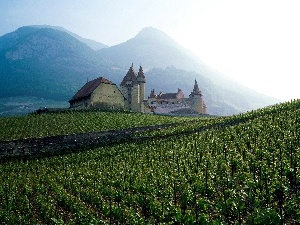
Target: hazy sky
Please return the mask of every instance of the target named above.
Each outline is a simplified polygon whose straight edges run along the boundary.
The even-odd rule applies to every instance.
[[[162,30],[183,46],[191,50],[198,55],[200,59],[229,77],[254,89],[259,92],[285,100],[300,98],[300,0],[182,0],[0,0],[0,35],[13,31],[19,27],[27,25],[48,25],[61,26],[83,37],[92,39],[111,46],[125,41],[133,37],[144,27],[151,26]]]

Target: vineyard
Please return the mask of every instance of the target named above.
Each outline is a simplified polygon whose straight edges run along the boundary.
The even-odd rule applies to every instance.
[[[38,138],[50,136],[74,134],[78,133],[97,132],[107,130],[111,130],[153,125],[180,122],[184,122],[196,120],[196,118],[170,117],[153,115],[138,113],[112,112],[103,112],[95,110],[96,111],[68,111],[59,113],[45,114],[35,114],[26,116],[14,117],[0,117],[0,123],[1,127],[0,132],[0,141],[28,138]]]
[[[300,101],[293,101],[231,117],[208,119],[193,119],[149,116],[149,124],[185,121],[185,125],[138,134],[137,138],[144,135],[154,138],[130,140],[126,142],[70,154],[26,160],[16,159],[0,163],[0,224],[54,224],[300,224],[300,218],[300,135],[299,131]],[[91,112],[91,118],[85,114],[75,113],[71,115],[65,130],[61,127],[58,133],[97,130],[102,129],[100,117],[95,112]],[[43,115],[43,119],[30,118],[25,120],[43,123],[48,130],[29,129],[26,133],[26,125],[15,123],[15,132],[12,138],[25,137],[35,137],[39,135],[57,134],[49,128],[59,115]],[[74,123],[79,126],[79,116],[86,127],[68,128]],[[121,121],[127,124],[134,119],[128,114]],[[118,122],[107,122],[105,129],[110,129]],[[11,137],[2,130],[1,136],[4,141]],[[88,127],[88,124],[97,124],[99,128]],[[21,121],[25,118],[12,118]],[[13,125],[6,125],[8,130]],[[143,120],[137,120],[138,125]]]

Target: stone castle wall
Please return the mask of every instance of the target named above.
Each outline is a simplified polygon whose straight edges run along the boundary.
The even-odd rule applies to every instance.
[[[140,112],[140,89],[139,85],[134,85],[131,90],[132,90],[131,95],[132,95],[132,99],[130,107],[131,108],[130,111],[139,112]]]
[[[71,107],[70,105],[71,108],[82,109],[90,107],[90,98],[85,98],[87,99],[83,99],[83,100],[72,103]]]
[[[140,101],[138,102],[141,102],[146,99],[146,87],[145,82],[143,82],[139,84],[139,91]]]
[[[130,111],[139,112],[141,111],[141,102],[140,89],[139,85],[129,85],[127,86],[122,86],[120,87],[120,91],[122,92],[124,97],[126,98],[125,103],[125,108]]]
[[[190,97],[191,107],[192,109],[200,114],[204,114],[203,107],[203,101],[202,96],[198,95],[194,95],[193,97]]]
[[[95,90],[92,95],[90,104],[91,108],[115,109],[124,109],[125,106],[124,97],[120,91],[115,84],[109,84],[101,83]]]

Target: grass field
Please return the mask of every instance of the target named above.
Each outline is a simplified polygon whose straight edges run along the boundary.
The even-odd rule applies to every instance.
[[[170,123],[186,120],[186,125],[180,125],[172,131],[164,129],[146,134],[151,136],[174,133],[175,135],[160,139],[133,141],[64,155],[26,160],[13,160],[0,163],[0,221],[4,224],[295,224],[300,223],[300,173],[299,169],[300,151],[300,110],[300,100],[278,105],[231,117],[205,120],[196,118],[191,124],[185,118],[160,117],[138,114],[111,114],[106,121],[115,120],[111,123],[101,121],[104,116],[98,112],[69,114],[65,127],[43,129],[36,131],[34,126],[26,132],[25,123],[14,122],[15,133],[9,130],[12,125],[6,125],[7,131],[1,131],[2,140],[17,138],[42,136],[74,132],[81,132],[119,128],[122,120],[126,127],[134,121],[136,127],[144,124],[144,119],[138,120],[133,116],[149,118],[148,123]],[[36,124],[38,120],[47,127],[64,115],[60,114],[12,118],[17,121],[26,120]],[[179,134],[183,131],[205,127],[206,129],[188,134]]]

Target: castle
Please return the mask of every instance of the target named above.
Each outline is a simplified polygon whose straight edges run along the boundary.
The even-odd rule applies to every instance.
[[[177,93],[164,93],[155,94],[154,88],[146,100],[146,78],[141,65],[137,74],[136,73],[132,64],[122,81],[119,89],[115,84],[103,77],[98,78],[88,82],[75,94],[69,102],[70,104],[70,108],[97,108],[113,110],[127,110],[135,112],[174,114],[206,114],[206,106],[203,99],[203,96],[199,88],[196,79],[195,82],[194,87],[188,98],[185,98],[181,89],[178,89]]]
[[[135,73],[134,69],[132,64],[127,73],[123,79],[120,85],[120,90],[123,95],[125,99],[125,109],[136,112],[145,112],[145,92],[146,92],[145,88],[146,80],[142,67],[140,66],[138,74]]]

